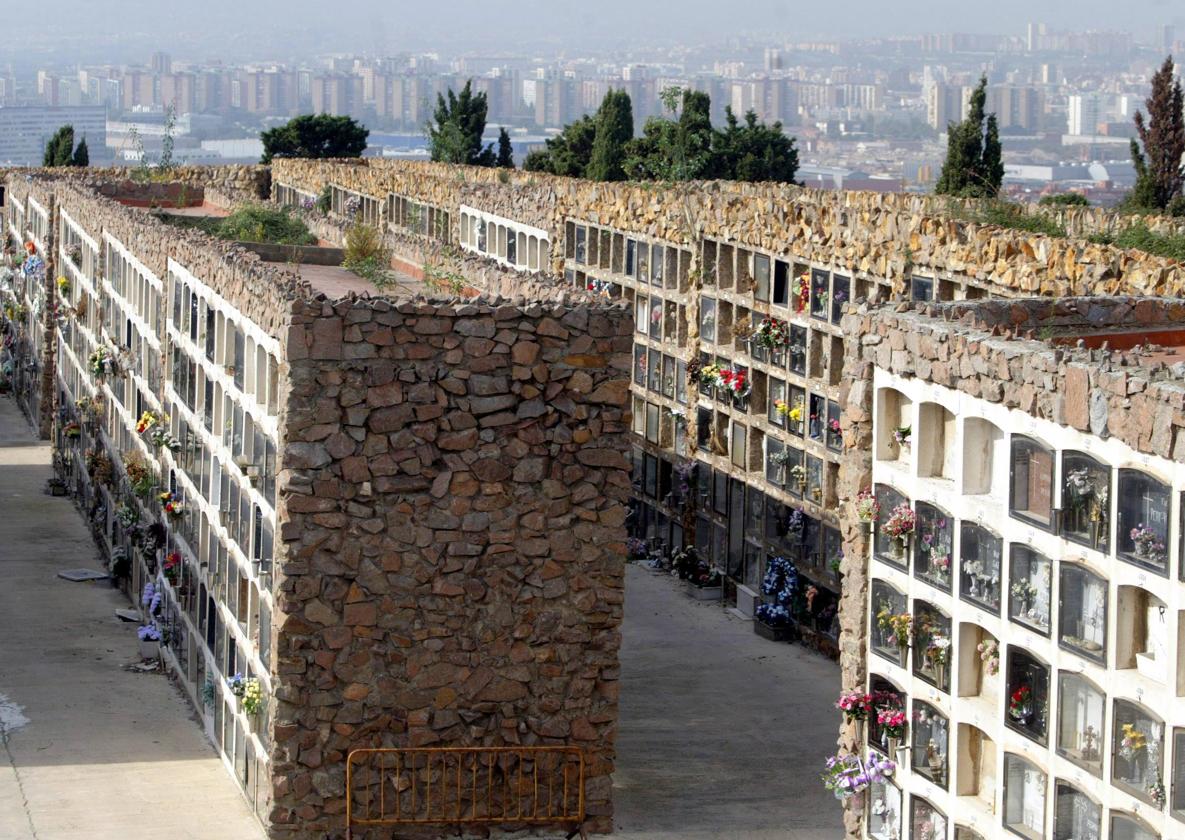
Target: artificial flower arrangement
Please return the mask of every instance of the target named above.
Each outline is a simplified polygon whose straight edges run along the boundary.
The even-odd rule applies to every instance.
[[[246,678],[241,673],[237,673],[228,679],[228,686],[232,694],[241,700],[243,711],[249,715],[255,714],[262,705],[262,689],[259,679],[252,677]]]
[[[115,512],[115,517],[117,521],[125,530],[134,527],[139,521],[139,515],[135,506],[124,503],[120,503]]]
[[[1022,579],[1014,582],[1010,588],[1011,594],[1024,604],[1026,610],[1038,593],[1037,587],[1028,580]]]
[[[854,692],[843,692],[834,704],[835,708],[840,709],[844,716],[846,722],[862,721],[868,718],[872,711],[874,698],[870,693]]]
[[[728,369],[720,370],[719,377],[719,383],[729,390],[734,398],[740,399],[748,396],[751,390],[751,383],[747,374],[744,370]]]
[[[911,426],[902,426],[894,429],[893,434],[894,440],[899,446],[909,448],[911,441]]]
[[[790,339],[789,328],[785,321],[767,317],[763,319],[753,334],[752,338],[754,342],[761,346],[771,350],[787,346]]]
[[[76,421],[72,421],[63,426],[63,434],[68,438],[75,439],[80,437],[82,429],[80,424]]]
[[[864,489],[858,493],[855,504],[857,514],[859,521],[866,523],[874,522],[878,517],[880,510],[879,502],[874,493],[871,489]]]
[[[883,784],[892,776],[897,766],[893,761],[882,758],[873,752],[864,762],[855,754],[836,755],[827,759],[825,771],[821,775],[825,788],[833,793],[837,799],[844,801],[864,791],[872,784]]]
[[[998,643],[993,639],[987,639],[977,643],[977,651],[981,661],[986,666],[987,674],[992,675],[997,674],[999,670],[1000,658]]]
[[[1141,523],[1131,529],[1129,536],[1133,543],[1136,555],[1157,562],[1162,562],[1165,557],[1165,546],[1156,532]]]
[[[828,431],[842,443],[842,429],[840,421],[837,419],[832,419],[828,421]]]
[[[1123,734],[1119,751],[1123,758],[1130,761],[1137,754],[1145,749],[1147,745],[1146,735],[1139,729],[1132,724],[1128,723],[1122,725],[1121,730]]]
[[[123,454],[124,466],[133,490],[140,497],[147,498],[156,484],[156,478],[152,471],[144,462],[139,452],[135,451]]]
[[[148,437],[150,444],[157,449],[166,449],[172,452],[178,452],[182,447],[181,442],[176,438],[166,429],[158,427],[150,430]]]
[[[85,463],[88,474],[98,484],[110,485],[114,477],[114,469],[110,458],[103,452],[97,448],[87,449],[85,456]]]
[[[75,400],[75,406],[83,415],[86,419],[91,420],[97,419],[100,416],[103,409],[103,401],[101,397],[96,397],[84,396]]]
[[[162,639],[159,629],[153,624],[139,626],[137,633],[140,641],[154,641],[158,642]]]
[[[949,574],[951,564],[950,547],[942,537],[948,523],[944,516],[929,523],[929,527],[922,533],[920,540],[921,549],[928,553],[929,557],[930,568],[939,572],[944,578]]]
[[[167,581],[172,585],[176,585],[179,579],[181,567],[182,558],[179,552],[171,552],[166,557],[162,565],[162,571]]]
[[[804,412],[804,398],[800,396],[795,399],[793,406],[789,409],[787,417],[797,426],[802,423]]]
[[[145,608],[148,615],[157,615],[162,603],[162,594],[152,582],[147,582],[144,587],[141,598],[141,604]]]
[[[701,384],[709,386],[716,386],[720,383],[721,367],[714,364],[703,365],[699,370],[699,379]]]
[[[801,313],[805,311],[809,303],[810,289],[810,285],[808,276],[804,274],[798,277],[796,283],[796,312]]]
[[[798,570],[792,561],[778,555],[769,561],[762,583],[761,591],[769,600],[756,608],[755,614],[758,619],[771,626],[778,626],[789,622],[791,617],[790,608],[794,596],[799,586]]]
[[[926,660],[935,668],[945,666],[948,662],[951,643],[951,638],[940,633],[929,633],[924,655]]]
[[[1009,708],[1008,712],[1010,717],[1019,722],[1023,722],[1028,718],[1032,711],[1032,692],[1030,687],[1026,685],[1020,685],[1011,695],[1009,701]]]
[[[790,479],[794,482],[801,488],[806,485],[806,472],[804,467],[800,464],[797,464],[790,469]]]
[[[787,533],[801,535],[805,527],[805,517],[802,511],[797,508],[791,508],[786,524]]]
[[[877,614],[878,627],[883,631],[888,634],[890,643],[895,643],[898,647],[903,649],[909,646],[911,639],[913,627],[913,616],[909,613],[893,613],[889,605],[883,603]]]
[[[69,297],[71,289],[70,282],[65,276],[59,276],[56,281],[57,288],[61,297]]]
[[[914,533],[917,524],[916,515],[907,502],[902,502],[893,508],[888,518],[881,527],[882,533],[904,546],[910,535]]]
[[[117,357],[108,347],[100,345],[88,356],[88,365],[92,375],[101,380],[108,376],[118,375],[119,369]]]
[[[790,405],[781,399],[775,399],[774,406],[776,413],[781,417],[785,417],[790,411]]]
[[[168,415],[163,413],[150,410],[145,410],[142,414],[136,426],[136,433],[141,434],[157,426],[168,422]]]
[[[900,739],[904,737],[907,726],[907,716],[903,710],[892,708],[879,708],[877,712],[877,722],[887,737],[894,739]]]
[[[629,537],[626,542],[627,556],[631,559],[644,559],[647,555],[647,546],[644,540],[634,537]]]

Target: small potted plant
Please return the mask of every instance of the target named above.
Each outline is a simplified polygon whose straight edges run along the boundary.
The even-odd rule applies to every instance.
[[[153,624],[147,624],[139,627],[137,632],[139,641],[139,652],[142,660],[158,659],[160,655],[160,644],[161,634],[157,627]]]

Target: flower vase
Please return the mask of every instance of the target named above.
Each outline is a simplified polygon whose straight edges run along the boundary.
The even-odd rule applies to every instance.
[[[891,551],[894,558],[899,560],[904,558],[906,545],[904,539],[898,538],[893,538],[891,541]]]
[[[932,781],[937,785],[943,786],[944,782],[943,778],[944,774],[941,759],[933,758],[928,762]]]
[[[945,676],[945,663],[940,663],[936,662],[933,666],[933,670],[935,681],[938,687],[942,688],[946,685]]]
[[[908,748],[903,746],[897,746],[894,752],[895,760],[897,765],[898,771],[909,766]]]
[[[160,654],[159,641],[153,640],[141,640],[139,643],[139,652],[142,660],[158,659]]]
[[[887,751],[890,756],[895,756],[900,749],[900,739],[895,737],[887,737]]]

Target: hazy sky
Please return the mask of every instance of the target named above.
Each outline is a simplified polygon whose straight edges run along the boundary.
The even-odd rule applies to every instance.
[[[593,0],[584,3],[558,0],[320,0],[132,0],[54,0],[53,15],[6,16],[7,46],[16,50],[12,30],[25,27],[34,38],[80,38],[84,51],[151,42],[181,57],[216,57],[216,53],[238,54],[256,44],[267,54],[286,44],[303,54],[319,44],[324,52],[348,49],[368,53],[451,46],[460,41],[465,48],[504,52],[551,42],[576,52],[613,45],[723,39],[732,34],[785,35],[796,38],[906,34],[943,31],[1023,33],[1027,20],[1042,20],[1057,28],[1128,30],[1147,38],[1159,23],[1172,22],[1185,31],[1185,4],[1178,0],[1006,0],[943,2],[924,0]],[[5,63],[5,48],[0,46],[0,64]],[[189,55],[188,43],[201,56]]]

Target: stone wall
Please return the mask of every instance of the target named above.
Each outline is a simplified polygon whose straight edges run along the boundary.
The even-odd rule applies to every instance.
[[[291,387],[285,399],[280,480],[276,672],[272,835],[296,838],[338,837],[344,824],[344,756],[356,747],[575,744],[587,750],[589,828],[610,830],[626,510],[630,490],[627,407],[632,318],[623,307],[513,305],[479,300],[457,306],[360,300],[332,302],[295,301],[286,342]]]
[[[552,276],[562,276],[566,218],[583,220],[685,245],[699,235],[831,265],[840,271],[892,280],[901,291],[908,274],[967,277],[993,291],[1008,295],[1185,294],[1185,266],[1170,260],[1072,238],[1059,239],[951,218],[946,197],[815,190],[786,185],[712,182],[677,185],[627,183],[605,184],[524,172],[369,159],[327,162],[285,159],[273,162],[273,180],[315,193],[330,182],[381,199],[391,191],[451,210],[455,226],[460,203],[550,231],[552,239]],[[1060,211],[1069,225],[1085,234],[1123,221],[1102,211]],[[1154,228],[1176,223],[1152,221]]]
[[[183,265],[264,330],[277,337],[284,334],[288,299],[312,294],[297,275],[281,264],[266,263],[246,249],[195,230],[166,225],[141,208],[129,207],[99,194],[98,190],[110,182],[93,177],[62,176],[47,173],[42,175],[10,174],[4,181],[11,195],[21,198],[31,191],[43,203],[56,202],[102,247],[103,232],[109,233],[135,253],[144,265],[164,283],[167,279],[167,262],[170,257]],[[214,183],[239,183],[238,175],[210,179]],[[234,167],[235,171],[252,169],[247,167]]]

